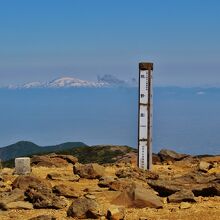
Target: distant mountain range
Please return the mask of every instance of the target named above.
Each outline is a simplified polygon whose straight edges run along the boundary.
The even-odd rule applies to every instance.
[[[114,76],[109,74],[108,76],[108,74],[103,76],[98,76],[97,82],[83,80],[71,77],[64,77],[58,78],[48,82],[40,82],[38,81],[30,82],[20,85],[12,85],[6,86],[6,88],[13,89],[22,89],[41,88],[96,88],[124,86],[134,86],[134,79],[130,82],[118,79],[118,78]]]
[[[47,146],[43,147],[35,144],[31,142],[25,141],[21,141],[14,144],[4,147],[0,148],[0,159],[3,161],[5,161],[16,158],[16,157],[27,156],[35,154],[42,154],[46,153],[55,152],[65,151],[71,149],[75,147],[87,147],[87,145],[81,142],[69,142],[57,145],[51,146]]]
[[[81,87],[88,88],[94,88],[107,87],[111,85],[109,83],[101,82],[96,82],[88,81],[70,77],[63,77],[47,82],[32,82],[26,83],[22,85],[11,85],[7,88],[16,89],[20,89],[25,88],[23,89],[38,88],[68,88],[73,87],[77,88]]]

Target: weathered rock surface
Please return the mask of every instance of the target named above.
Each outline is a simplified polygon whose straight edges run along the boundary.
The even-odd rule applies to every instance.
[[[179,191],[169,196],[168,199],[169,202],[177,203],[184,202],[196,202],[194,197],[194,193],[193,195],[192,191],[188,190],[182,190],[180,191]]]
[[[190,155],[182,154],[178,153],[174,151],[165,149],[162,149],[158,154],[161,159],[161,161],[167,161],[165,162],[169,161],[173,162],[176,161],[181,160],[189,156]]]
[[[25,192],[25,194],[27,198],[27,200],[33,204],[34,208],[46,208],[61,209],[65,207],[67,205],[65,201],[61,198],[55,195],[50,188],[47,188],[43,186],[39,186],[34,184],[32,185],[30,185],[28,189]]]
[[[205,161],[201,161],[199,164],[199,170],[203,172],[209,172],[207,171],[211,168],[211,164]]]
[[[120,178],[133,178],[143,180],[145,181],[147,179],[158,179],[159,177],[158,175],[148,170],[143,170],[138,168],[128,167],[126,168],[124,168],[117,171],[115,175]]]
[[[68,163],[65,159],[57,157],[51,157],[48,155],[44,155],[42,156],[33,156],[31,159],[31,165],[34,166],[51,167],[63,167],[68,165]]]
[[[0,209],[5,210],[7,210],[8,209],[7,205],[10,203],[19,201],[23,201],[24,199],[24,191],[19,189],[15,189],[10,192],[4,192],[0,194]]]
[[[105,168],[102,166],[96,163],[85,164],[85,165],[77,163],[78,164],[75,164],[73,168],[74,174],[76,174],[80,176],[82,178],[92,179],[101,178],[105,173]]]
[[[109,187],[115,180],[116,182],[118,178],[114,176],[106,176],[102,177],[99,179],[98,186],[101,187]]]
[[[101,212],[99,208],[99,204],[94,200],[83,197],[84,198],[79,198],[74,200],[68,209],[67,214],[68,217],[72,217],[80,219],[85,219],[89,218],[93,219],[97,219],[101,216],[102,216]]]
[[[53,216],[47,215],[42,215],[35,217],[28,220],[55,220],[57,219]]]
[[[29,188],[29,186],[34,184],[39,186],[40,188],[40,186],[44,187],[48,187],[51,188],[52,186],[49,182],[45,180],[38,177],[32,175],[32,176],[27,175],[25,176],[18,176],[14,181],[12,184],[12,188],[14,189],[17,188],[25,190],[28,188]]]
[[[22,209],[29,210],[33,209],[33,204],[29,203],[31,202],[21,201],[18,201],[14,202],[8,203],[6,207],[8,208],[6,209]]]
[[[110,206],[107,212],[107,219],[110,220],[123,220],[125,216],[125,211],[123,207],[119,207],[115,206],[111,205],[113,206]]]
[[[79,181],[80,177],[81,176],[77,175],[72,174],[72,175],[64,173],[58,173],[52,172],[54,173],[50,173],[47,175],[47,179],[54,180],[67,181],[71,181],[76,182],[74,181]]]
[[[181,176],[177,178],[173,178],[169,180],[160,179],[158,180],[148,180],[148,184],[163,197],[166,196],[170,196],[170,195],[182,190],[191,190],[195,196],[211,196],[220,195],[219,188],[219,182],[220,180],[218,175],[214,174],[207,174],[207,175],[200,173],[190,173]]]
[[[181,202],[179,208],[182,209],[187,209],[191,208],[192,205],[190,203],[186,202]]]
[[[54,193],[58,196],[63,196],[69,198],[77,198],[81,195],[83,194],[79,191],[75,191],[77,190],[73,188],[74,187],[68,186],[61,184],[62,185],[57,185],[52,188],[53,193]]]
[[[132,184],[132,186],[124,191],[112,201],[113,204],[127,207],[132,208],[143,208],[147,207],[156,208],[162,208],[163,206],[162,202],[160,199],[152,190],[146,189],[140,185],[138,184]]]

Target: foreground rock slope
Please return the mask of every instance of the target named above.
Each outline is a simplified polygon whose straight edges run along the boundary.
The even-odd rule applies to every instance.
[[[136,152],[129,152],[117,158],[115,163],[111,164],[99,164],[95,163],[81,164],[76,157],[69,155],[60,155],[52,154],[41,156],[34,156],[32,159],[32,173],[29,175],[19,176],[14,174],[14,170],[10,168],[2,168],[0,176],[0,220],[14,219],[18,220],[33,219],[56,219],[61,220],[70,219],[113,219],[117,220],[122,219],[134,220],[145,219],[207,219],[205,220],[218,219],[220,215],[220,156],[205,156],[193,157],[189,155],[179,154],[173,151],[166,150],[162,150],[158,154],[154,154],[154,165],[152,171],[145,171],[141,170],[136,167]]]

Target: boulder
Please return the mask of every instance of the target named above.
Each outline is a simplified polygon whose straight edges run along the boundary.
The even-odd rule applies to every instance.
[[[172,161],[172,162],[181,160],[189,156],[190,155],[182,154],[178,153],[174,151],[165,149],[162,149],[158,154],[161,159],[161,161],[166,161],[164,162]]]
[[[194,193],[193,195],[192,191],[188,190],[184,190],[184,189],[182,190],[177,192],[173,194],[168,197],[168,201],[173,203],[188,202],[196,202],[194,197]]]
[[[207,171],[213,166],[211,164],[205,161],[200,161],[199,166],[199,171],[205,172],[209,172]]]
[[[52,186],[49,182],[44,179],[42,179],[32,175],[32,176],[27,175],[25,176],[18,176],[14,181],[12,184],[12,188],[14,189],[17,188],[25,190],[28,188],[29,188],[30,185],[35,184],[39,186],[40,188],[40,186],[44,187],[48,187],[51,188]]]
[[[93,219],[97,219],[101,216],[102,216],[101,212],[99,208],[99,204],[94,200],[83,197],[82,198],[78,198],[74,200],[70,206],[67,211],[67,216],[70,217],[81,219],[85,219],[89,218]]]
[[[85,164],[85,165],[77,163],[77,164],[74,165],[73,170],[74,174],[76,174],[80,176],[82,178],[92,179],[101,178],[105,173],[105,168],[102,166],[96,163]]]
[[[51,157],[48,155],[43,155],[41,156],[33,156],[31,159],[31,165],[33,166],[52,167],[63,167],[68,165],[68,162],[64,159],[57,157]]]
[[[52,188],[53,193],[54,193],[58,196],[63,196],[69,198],[77,198],[81,195],[83,194],[81,193],[80,192],[75,190],[73,187],[64,185],[65,184],[60,184],[62,185],[57,185]]]
[[[133,185],[129,188],[121,192],[121,194],[116,197],[112,202],[112,203],[116,205],[121,205],[130,208],[143,208],[147,207],[154,208],[162,208],[163,206],[163,204],[161,200],[152,190],[146,189],[140,185],[138,184],[131,184]]]
[[[164,197],[169,196],[183,189],[185,189],[178,183],[173,182],[175,181],[168,180],[164,180],[158,179],[160,180],[149,180],[148,183],[151,187],[152,188],[159,193],[160,196]]]
[[[60,209],[64,208],[67,204],[66,204],[65,200],[55,195],[50,188],[46,188],[46,187],[33,184],[34,185],[30,185],[28,189],[25,192],[25,194],[27,198],[27,200],[33,204],[34,208],[45,208]]]
[[[220,177],[216,174],[207,174],[192,172],[194,173],[189,173],[181,176],[179,177],[172,178],[169,180],[160,179],[158,180],[149,180],[147,181],[149,185],[163,197],[170,196],[170,195],[182,190],[189,190],[193,192],[194,196],[201,196],[205,197],[212,196],[216,196],[220,195],[219,186]]]
[[[108,209],[107,214],[107,219],[110,220],[123,220],[125,216],[125,211],[123,207],[119,207],[111,205]]]
[[[72,175],[64,173],[58,173],[52,172],[54,173],[50,173],[47,175],[47,179],[53,180],[66,181],[70,181],[74,182],[79,181],[80,178],[79,175],[76,175],[72,174]]]

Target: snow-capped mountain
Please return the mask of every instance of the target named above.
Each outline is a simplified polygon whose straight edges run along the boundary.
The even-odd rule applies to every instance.
[[[91,88],[95,88],[108,87],[109,85],[108,83],[104,82],[95,82],[83,80],[71,77],[63,77],[47,82],[30,82],[22,85],[14,86],[10,86],[7,88],[16,89],[20,89],[25,88],[23,89],[38,88],[66,88],[75,87],[80,88],[78,87]]]

